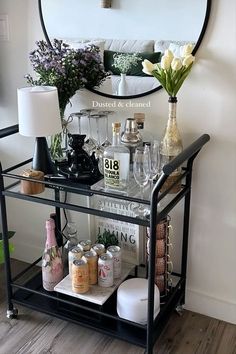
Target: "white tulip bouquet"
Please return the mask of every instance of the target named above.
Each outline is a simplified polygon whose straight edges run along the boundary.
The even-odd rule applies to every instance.
[[[149,60],[145,59],[142,63],[143,67],[143,71],[145,74],[154,76],[156,78],[171,97],[176,97],[176,95],[190,71],[194,62],[195,58],[192,54],[193,46],[192,44],[187,44],[181,48],[181,57],[174,57],[173,53],[168,48],[162,57],[161,63],[152,64]]]

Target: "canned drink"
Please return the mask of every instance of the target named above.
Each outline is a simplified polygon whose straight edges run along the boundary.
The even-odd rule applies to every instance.
[[[72,265],[75,259],[76,260],[80,260],[83,255],[83,250],[82,246],[74,246],[68,253],[68,257],[69,273],[70,277],[72,277]]]
[[[113,257],[113,263],[114,279],[119,278],[120,278],[121,274],[121,248],[118,246],[109,246],[107,249],[107,254],[111,254]]]
[[[99,256],[104,253],[105,253],[105,246],[102,244],[97,243],[99,244],[94,244],[92,247],[92,248],[97,254]]]
[[[103,254],[99,256],[98,263],[98,285],[102,287],[110,287],[112,286],[114,281],[113,270],[113,259],[112,255],[107,253],[103,253]]]
[[[86,259],[88,264],[89,270],[89,284],[92,285],[97,284],[98,276],[98,263],[96,251],[92,250],[90,251],[85,252],[84,256]]]
[[[83,251],[85,252],[90,251],[92,243],[91,240],[82,240],[77,244],[80,245],[83,247]]]
[[[72,290],[76,293],[80,294],[85,293],[89,290],[89,269],[88,264],[85,258],[83,256],[81,259],[77,260],[74,261],[72,267]]]

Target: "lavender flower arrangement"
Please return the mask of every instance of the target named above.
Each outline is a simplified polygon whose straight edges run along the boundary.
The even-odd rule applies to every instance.
[[[70,99],[76,92],[78,90],[85,87],[98,87],[105,79],[107,75],[104,69],[99,52],[99,48],[94,45],[92,45],[82,49],[74,49],[72,48],[61,40],[53,39],[52,47],[43,40],[36,42],[38,48],[30,53],[29,58],[33,68],[37,75],[37,79],[33,79],[31,75],[26,75],[27,82],[33,85],[43,85],[56,86],[58,90],[60,108],[63,112]]]
[[[74,49],[67,45],[62,40],[54,39],[51,46],[43,40],[36,42],[37,47],[34,51],[30,52],[29,58],[36,75],[36,80],[29,74],[25,76],[29,84],[34,85],[41,85],[56,86],[58,90],[59,102],[61,114],[61,118],[63,119],[65,109],[71,98],[76,92],[76,91],[85,87],[92,88],[97,87],[105,80],[108,75],[105,71],[99,52],[99,48],[94,45],[92,45],[82,49]],[[51,153],[53,158],[60,157],[62,156],[62,150],[60,147],[62,139],[61,133],[52,138],[51,147]]]

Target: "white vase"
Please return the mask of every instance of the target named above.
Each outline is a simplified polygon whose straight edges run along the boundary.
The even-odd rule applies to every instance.
[[[127,94],[127,88],[128,90],[126,79],[126,74],[122,74],[121,72],[120,77],[120,81],[118,87],[118,96],[126,96]]]

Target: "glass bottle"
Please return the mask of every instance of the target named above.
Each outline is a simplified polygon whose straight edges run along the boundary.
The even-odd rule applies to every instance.
[[[54,220],[55,226],[55,235],[58,247],[61,247],[63,244],[63,238],[61,233],[57,226],[57,218],[56,213],[50,213],[50,218]]]
[[[67,268],[68,264],[68,254],[71,249],[76,246],[77,246],[78,242],[77,231],[77,227],[75,222],[69,222],[67,225],[67,240],[63,248],[63,256],[64,264]]]
[[[183,146],[182,141],[177,124],[176,115],[177,101],[177,97],[169,97],[169,115],[167,123],[163,137],[161,141],[160,148],[160,163],[161,171],[163,166],[171,161],[183,151]],[[175,181],[176,177],[177,179],[181,173],[181,166],[179,169],[175,170],[172,174],[167,180],[166,184],[166,188]],[[174,187],[170,192],[174,193],[178,192],[180,188],[180,184]]]
[[[138,130],[141,137],[143,143],[151,143],[153,141],[153,137],[151,133],[150,133],[145,130],[145,114],[143,113],[134,113],[134,118],[136,121]]]
[[[47,234],[45,248],[42,259],[42,278],[43,288],[48,291],[54,291],[54,287],[63,279],[63,264],[61,254],[56,241],[55,232],[55,224],[53,219],[48,219],[46,222],[46,232]]]
[[[122,190],[126,189],[128,185],[129,179],[129,173],[130,153],[129,149],[125,146],[120,143],[120,132],[121,124],[120,122],[112,123],[113,133],[112,145],[107,147],[104,152],[104,160],[103,158],[104,166],[104,179],[105,187],[109,189]]]

